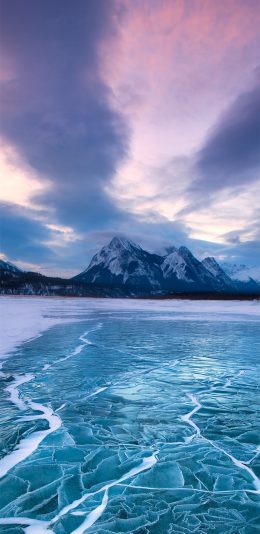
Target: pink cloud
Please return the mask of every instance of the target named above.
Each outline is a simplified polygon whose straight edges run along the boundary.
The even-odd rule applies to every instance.
[[[185,190],[196,177],[196,171],[192,166],[193,157],[202,145],[221,114],[239,94],[253,83],[259,56],[258,52],[259,44],[260,13],[255,1],[233,0],[224,1],[204,0],[136,0],[119,0],[114,22],[117,30],[100,48],[100,57],[102,73],[114,96],[114,105],[128,116],[132,129],[131,155],[113,181],[113,196],[143,215],[149,211],[174,219],[178,210],[186,203]],[[183,156],[188,166],[181,172],[176,164]],[[170,186],[171,192],[163,198],[159,194]]]
[[[162,108],[166,108],[168,113],[181,111],[194,106],[194,114],[200,112],[202,99],[205,106],[214,106],[214,110],[224,105],[227,99],[234,96],[234,91],[239,91],[238,86],[249,78],[258,60],[258,39],[260,16],[259,9],[255,9],[255,1],[248,2],[233,0],[225,3],[202,0],[190,3],[183,0],[167,1],[138,1],[120,0],[115,20],[118,30],[114,37],[104,44],[101,53],[103,75],[113,90],[119,103],[132,113],[162,114]]]

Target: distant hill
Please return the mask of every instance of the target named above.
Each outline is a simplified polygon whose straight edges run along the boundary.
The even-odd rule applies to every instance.
[[[15,279],[13,280],[19,279],[23,272],[18,268],[14,265],[8,262],[1,260],[0,261],[0,276],[1,280],[5,280],[4,279],[8,280]]]
[[[260,267],[249,267],[243,264],[238,264],[224,263],[223,262],[222,267],[232,280],[240,282],[249,282],[251,281],[256,282],[260,284]]]

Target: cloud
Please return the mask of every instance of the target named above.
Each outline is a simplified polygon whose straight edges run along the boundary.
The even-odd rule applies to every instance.
[[[2,69],[0,73],[1,115],[0,134],[11,151],[12,162],[3,157],[6,186],[3,198],[10,201],[4,212],[4,249],[10,258],[40,264],[46,269],[65,267],[78,270],[85,267],[92,252],[116,232],[125,233],[151,250],[168,244],[185,245],[201,255],[207,247],[220,253],[227,247],[235,248],[230,233],[235,232],[241,240],[254,240],[250,233],[241,234],[253,224],[256,170],[258,166],[259,89],[257,85],[239,96],[241,79],[249,87],[258,52],[258,16],[254,1],[231,0],[232,6],[221,3],[200,2],[188,7],[182,0],[159,2],[130,2],[126,0],[11,0],[1,0],[3,24],[1,38]],[[35,207],[45,210],[38,217]],[[232,97],[234,102],[222,113]],[[244,201],[247,185],[250,195]]]
[[[164,158],[168,159],[185,154],[189,154],[191,150],[197,149],[205,137],[206,131],[215,121],[230,100],[238,95],[241,89],[241,81],[246,84],[251,80],[253,71],[259,60],[258,50],[260,13],[254,1],[231,0],[227,3],[206,1],[188,2],[184,0],[139,1],[119,0],[123,8],[116,14],[119,31],[114,33],[109,40],[109,47],[105,41],[102,47],[102,69],[104,78],[112,89],[117,107],[127,111],[133,129],[132,148],[135,159],[148,161],[156,164]]]
[[[21,206],[14,203],[0,203],[0,244],[1,256],[5,259],[11,261],[16,264],[22,269],[27,270],[39,271],[44,274],[68,277],[78,273],[81,266],[85,268],[88,258],[86,247],[87,240],[85,235],[76,234],[72,229],[68,227],[56,226],[48,223],[48,219],[49,213],[42,210],[33,210],[27,207]]]
[[[17,148],[26,162],[40,174],[42,180],[47,179],[49,188],[33,200],[55,210],[56,221],[80,228],[88,228],[90,224],[105,226],[111,220],[116,220],[121,214],[104,190],[122,160],[127,156],[129,131],[123,116],[111,106],[109,90],[99,76],[99,44],[115,31],[113,21],[114,0],[65,2],[61,0],[38,2],[31,0],[15,0],[11,3],[3,0],[2,13],[5,22],[1,40],[2,55],[12,59],[13,73],[1,84],[1,129],[3,137],[11,144]]]
[[[48,186],[46,181],[43,183],[40,179],[37,173],[32,170],[20,156],[20,155],[14,146],[8,144],[2,139],[0,139],[0,174],[2,178],[0,192],[0,201],[10,202],[22,206],[30,206],[30,197],[34,194],[38,193]]]
[[[51,237],[51,232],[40,220],[35,220],[31,211],[15,204],[2,204],[0,207],[0,239],[1,251],[6,257],[11,258],[15,261],[25,258],[27,262],[38,263],[54,260],[55,253],[44,243]]]
[[[189,191],[196,194],[205,193],[212,193],[231,186],[239,186],[259,179],[260,161],[260,83],[251,89],[241,94],[232,104],[226,112],[222,115],[200,151],[199,150],[197,161],[197,166],[199,177],[193,181]]]

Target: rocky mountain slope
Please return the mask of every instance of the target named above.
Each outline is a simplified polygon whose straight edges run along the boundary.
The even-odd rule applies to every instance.
[[[107,287],[120,287],[137,292],[147,290],[153,293],[162,292],[171,292],[175,293],[188,292],[224,292],[228,293],[246,290],[259,290],[255,281],[250,289],[247,285],[243,286],[230,278],[226,272],[219,265],[214,258],[206,258],[202,262],[195,258],[188,248],[182,246],[178,249],[174,247],[170,248],[169,253],[164,256],[149,253],[128,239],[119,237],[114,237],[109,244],[105,246],[95,255],[86,269],[74,278],[74,280]]]
[[[72,296],[117,297],[143,297],[147,296],[164,297],[178,295],[250,295],[260,295],[260,283],[249,276],[244,280],[238,279],[235,270],[231,274],[218,264],[214,258],[206,258],[201,262],[185,247],[176,248],[171,246],[164,256],[148,252],[132,241],[123,237],[115,237],[94,256],[88,267],[81,273],[70,279],[64,279],[44,276],[39,273],[29,272],[24,272],[11,263],[0,260],[0,293],[5,294],[56,295]]]
[[[160,290],[162,286],[163,278],[162,272],[160,266],[163,260],[159,255],[149,253],[131,241],[124,238],[114,237],[108,245],[103,247],[93,258],[88,267],[84,272],[78,275],[73,279],[83,282],[102,285],[103,286],[124,286],[134,290]]]

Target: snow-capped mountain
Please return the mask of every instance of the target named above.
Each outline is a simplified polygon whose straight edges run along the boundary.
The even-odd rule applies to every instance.
[[[173,295],[198,294],[207,296],[217,294],[225,294],[225,298],[245,295],[254,297],[260,295],[260,268],[249,268],[242,266],[219,265],[214,258],[206,258],[201,262],[185,247],[169,247],[166,255],[152,254],[125,237],[114,237],[109,244],[103,247],[92,259],[86,270],[71,279],[64,279],[53,277],[48,277],[36,272],[24,272],[11,263],[0,259],[0,294],[55,295],[110,297],[123,297],[160,296],[169,297]]]
[[[17,279],[18,277],[22,275],[22,271],[14,265],[12,263],[4,261],[5,260],[0,260],[0,273],[1,279],[6,278],[10,279],[11,278]]]
[[[213,270],[213,263],[209,257],[207,261],[201,262],[195,258],[188,248],[182,246],[177,250],[166,256],[162,265],[162,269],[166,285],[170,289],[176,289],[201,291],[226,290],[232,286],[232,281],[227,278],[226,282],[223,277],[219,278],[217,271],[220,273],[221,270],[216,261]]]
[[[223,263],[222,266],[225,271],[233,281],[234,280],[241,282],[249,282],[252,280],[258,283],[260,283],[260,267],[249,267],[243,264],[239,264]]]
[[[177,248],[171,247],[168,254],[164,256],[149,253],[130,240],[122,237],[114,237],[110,243],[102,248],[93,258],[86,270],[73,278],[81,282],[110,287],[124,287],[136,291],[185,292],[219,292],[224,291],[229,292],[237,290],[236,285],[222,269],[213,258],[207,258],[202,262],[195,258],[188,248],[184,247]]]
[[[124,286],[130,289],[141,290],[155,290],[161,288],[162,274],[159,264],[163,261],[161,257],[155,254],[151,254],[141,248],[130,240],[123,237],[114,237],[108,245],[103,247],[93,258],[85,271],[73,278],[76,280],[87,283],[95,283],[96,285],[117,287]]]

